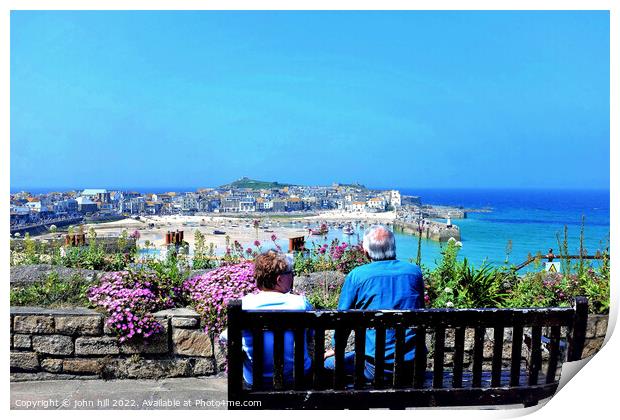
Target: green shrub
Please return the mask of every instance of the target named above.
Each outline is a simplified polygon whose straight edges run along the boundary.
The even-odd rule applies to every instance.
[[[329,244],[318,245],[313,243],[313,247],[309,250],[295,253],[294,260],[294,271],[296,275],[301,275],[324,271],[338,271],[347,274],[355,268],[370,262],[364,253],[361,245],[354,245],[352,246],[345,242],[340,243],[338,239],[335,239]]]
[[[142,271],[154,271],[159,281],[168,286],[173,287],[180,287],[185,279],[189,276],[190,270],[189,264],[186,257],[186,253],[177,253],[174,247],[170,247],[164,260],[149,258],[143,260],[144,264],[141,268]]]
[[[215,247],[213,243],[211,243],[207,246],[205,242],[205,238],[203,234],[197,229],[194,236],[195,240],[195,244],[194,255],[192,262],[192,269],[208,269],[217,267],[217,262],[214,257],[215,257]]]
[[[306,297],[315,309],[336,309],[338,305],[340,293],[343,285],[330,284],[327,280],[322,280],[318,287],[312,289],[310,293],[306,294]]]
[[[30,285],[12,288],[10,292],[10,304],[13,306],[40,306],[51,307],[74,306],[89,306],[89,302],[86,294],[88,288],[94,283],[77,274],[76,274],[67,279],[61,279],[57,272],[51,272],[44,281]]]

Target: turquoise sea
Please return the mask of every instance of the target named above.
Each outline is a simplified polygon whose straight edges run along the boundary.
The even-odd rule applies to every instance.
[[[609,206],[610,196],[608,190],[503,190],[457,189],[451,190],[401,189],[401,194],[421,196],[423,204],[439,204],[459,206],[466,208],[491,208],[489,213],[469,213],[466,219],[455,219],[451,221],[460,227],[462,247],[459,256],[479,266],[485,261],[495,265],[502,265],[507,257],[506,252],[508,241],[512,241],[512,250],[508,256],[509,262],[516,265],[526,260],[528,253],[534,255],[539,251],[546,254],[550,248],[559,253],[557,234],[563,235],[564,225],[568,227],[568,242],[571,253],[577,254],[579,249],[579,238],[582,216],[585,216],[584,243],[586,251],[592,255],[608,246],[610,227]],[[410,235],[396,234],[398,257],[403,259],[416,258],[418,238]],[[441,257],[442,244],[428,240],[422,240],[422,263],[431,269]],[[327,240],[335,238],[356,243],[358,235],[346,236],[336,229],[329,232]],[[315,237],[310,237],[318,243],[323,242]],[[360,228],[359,237],[364,232]]]

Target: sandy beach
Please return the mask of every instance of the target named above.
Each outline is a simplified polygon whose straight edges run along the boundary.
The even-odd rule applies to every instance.
[[[255,214],[253,218],[245,218],[219,215],[207,216],[203,215],[197,216],[172,215],[160,216],[142,216],[137,220],[131,218],[110,222],[94,224],[86,224],[83,229],[87,232],[92,226],[99,237],[118,237],[124,229],[130,234],[136,230],[140,233],[139,246],[145,248],[147,241],[156,248],[162,247],[165,243],[165,236],[167,231],[184,231],[184,240],[188,242],[193,250],[195,231],[199,230],[205,237],[205,244],[214,243],[217,254],[222,254],[226,247],[226,236],[230,236],[230,241],[238,241],[245,247],[251,246],[257,239],[266,247],[273,246],[272,235],[276,235],[279,245],[286,249],[288,245],[288,239],[292,237],[308,236],[308,227],[316,227],[322,223],[333,225],[347,223],[362,223],[366,225],[374,223],[392,223],[396,216],[394,212],[375,213],[359,212],[354,213],[339,211],[331,211],[312,216],[272,217],[266,214]],[[260,221],[260,228],[255,230],[253,223],[255,219]],[[47,234],[39,237],[45,240],[52,235]],[[225,232],[225,234],[214,234],[215,230]]]
[[[375,213],[367,212],[356,212],[336,211],[322,212],[319,215],[306,217],[305,219],[310,220],[331,221],[348,222],[361,221],[373,223],[384,223],[393,222],[396,218],[396,212],[392,211],[388,212]]]

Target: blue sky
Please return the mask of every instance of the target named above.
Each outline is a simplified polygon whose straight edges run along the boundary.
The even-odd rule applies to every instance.
[[[332,182],[359,182],[374,187],[565,188],[609,188],[609,16],[607,12],[173,12],[49,12],[15,11],[11,12],[11,188],[160,187],[194,188],[219,185],[243,176],[301,184],[328,184]]]

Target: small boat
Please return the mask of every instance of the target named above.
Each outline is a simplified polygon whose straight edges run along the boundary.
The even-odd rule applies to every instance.
[[[329,229],[328,227],[324,222],[320,227],[319,229],[309,229],[309,233],[312,235],[327,235]]]
[[[343,234],[348,235],[352,235],[354,233],[354,229],[349,225],[348,225],[344,227],[342,231],[343,231]]]
[[[227,233],[225,231],[215,230],[213,232],[214,235],[223,235]]]

